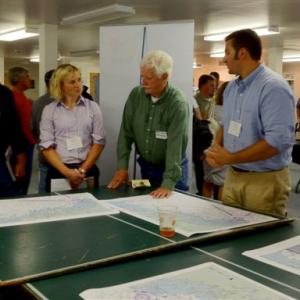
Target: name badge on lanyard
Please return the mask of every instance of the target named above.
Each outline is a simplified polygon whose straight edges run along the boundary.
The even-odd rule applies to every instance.
[[[156,130],[155,135],[157,139],[162,139],[164,140],[168,138],[167,132],[165,131],[157,131]]]
[[[238,122],[231,120],[229,126],[228,130],[228,134],[230,134],[234,136],[239,137],[241,130],[241,126],[243,125],[239,122]]]
[[[72,150],[80,148],[84,147],[83,146],[81,138],[78,136],[74,136],[70,138],[67,138],[66,140],[67,146],[67,150]]]

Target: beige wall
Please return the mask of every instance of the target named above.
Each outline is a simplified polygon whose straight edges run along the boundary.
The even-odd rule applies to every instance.
[[[226,65],[220,65],[219,60],[217,59],[211,59],[210,63],[202,66],[202,67],[194,69],[193,84],[194,87],[197,87],[199,77],[204,74],[208,74],[213,71],[219,72],[220,76],[220,80],[223,81],[233,80],[234,76],[229,74]],[[283,66],[283,75],[289,75],[293,76],[294,80],[293,85],[293,89],[294,95],[296,99],[300,98],[300,62],[294,62],[292,63],[284,63]]]
[[[294,62],[292,63],[284,63],[283,66],[283,74],[286,74],[293,75],[294,79],[293,90],[294,90],[294,94],[296,99],[300,98],[300,62]]]

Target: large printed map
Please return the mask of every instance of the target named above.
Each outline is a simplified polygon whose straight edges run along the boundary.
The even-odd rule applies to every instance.
[[[257,249],[244,252],[243,254],[252,258],[263,262],[282,269],[291,272],[295,274],[300,275],[300,235],[292,238],[264,247]]]
[[[83,292],[79,295],[85,300],[105,299],[108,300],[169,300],[193,300],[200,299],[213,300],[217,299],[228,300],[264,300],[269,299],[276,300],[293,299],[289,297],[261,284],[247,278],[241,275],[212,262],[208,262],[197,266],[161,275],[119,285],[115,286],[97,289],[90,289]]]
[[[76,193],[72,194],[68,194],[52,196],[36,197],[18,199],[0,200],[0,227],[43,222],[69,219],[80,218],[118,213],[119,211],[108,206],[105,202],[97,200],[94,196],[88,193]]]
[[[204,233],[227,229],[276,220],[275,218],[223,205],[215,202],[203,200],[199,198],[176,192],[173,192],[170,198],[166,199],[154,199],[148,195],[125,198],[122,198],[105,201],[120,210],[158,225],[158,206],[168,204],[177,207],[176,231],[186,236],[190,236],[197,233]]]

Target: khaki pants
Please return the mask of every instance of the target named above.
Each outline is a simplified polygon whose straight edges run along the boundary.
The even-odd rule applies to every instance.
[[[291,188],[291,181],[288,168],[285,168],[278,171],[264,172],[239,172],[234,170],[230,167],[227,171],[222,198],[224,204],[235,206],[262,213],[275,215],[283,217],[286,216],[288,199]]]

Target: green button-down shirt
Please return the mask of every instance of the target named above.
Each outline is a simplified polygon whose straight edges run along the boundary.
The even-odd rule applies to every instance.
[[[152,102],[150,95],[146,95],[144,89],[140,86],[133,89],[129,96],[124,109],[122,122],[118,140],[118,169],[128,169],[129,158],[132,144],[135,143],[138,152],[144,160],[152,164],[165,166],[165,170],[162,185],[163,188],[173,189],[181,176],[181,162],[186,150],[188,136],[189,110],[187,101],[181,91],[170,86],[167,86],[165,91],[161,98],[155,103]]]

